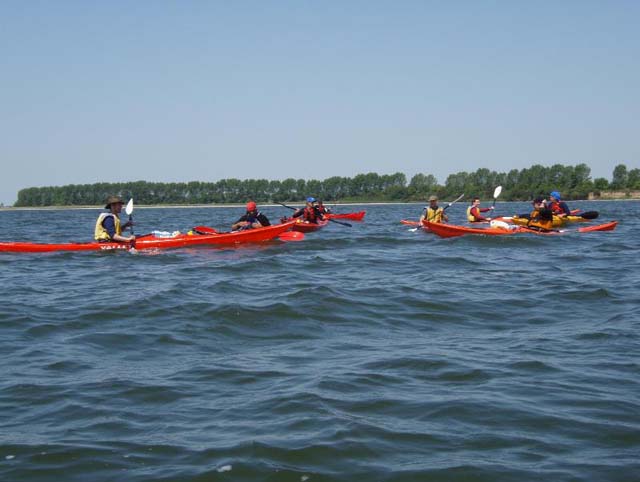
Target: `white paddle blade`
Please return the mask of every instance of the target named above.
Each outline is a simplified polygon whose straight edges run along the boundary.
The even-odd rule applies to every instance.
[[[131,215],[133,211],[133,198],[131,198],[128,202],[125,208],[125,211],[127,215]]]
[[[493,197],[494,199],[498,197],[499,197],[500,194],[502,190],[502,186],[497,186],[494,191]]]

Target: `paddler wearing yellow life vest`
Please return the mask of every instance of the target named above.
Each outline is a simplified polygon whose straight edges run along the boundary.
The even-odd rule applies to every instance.
[[[101,213],[96,222],[94,234],[94,240],[101,242],[108,242],[112,241],[119,242],[132,242],[136,240],[134,234],[128,237],[122,236],[122,230],[134,224],[130,220],[122,226],[119,217],[124,203],[120,197],[116,196],[111,196],[107,199],[105,207],[110,212]]]
[[[433,195],[429,197],[429,206],[425,207],[424,211],[420,218],[420,224],[425,219],[430,222],[435,223],[441,223],[448,220],[447,214],[444,214],[444,209],[438,206],[438,200],[437,196]]]
[[[533,210],[530,214],[527,226],[533,228],[544,231],[551,231],[553,227],[553,211],[547,207],[545,200],[541,197],[536,197],[533,202]]]

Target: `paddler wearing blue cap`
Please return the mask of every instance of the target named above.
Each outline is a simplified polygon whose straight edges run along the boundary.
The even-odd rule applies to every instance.
[[[564,217],[571,214],[571,211],[566,202],[562,201],[560,193],[557,191],[552,191],[550,194],[550,201],[547,207],[552,211],[554,215],[560,217]]]
[[[302,208],[297,210],[291,217],[296,218],[302,216],[305,221],[316,224],[318,223],[318,220],[323,220],[324,216],[316,204],[317,200],[313,197],[308,197],[306,200],[306,205]]]

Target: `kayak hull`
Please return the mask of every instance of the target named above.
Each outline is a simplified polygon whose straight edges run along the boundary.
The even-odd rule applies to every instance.
[[[317,231],[321,229],[326,226],[330,222],[327,220],[319,220],[318,223],[310,223],[301,219],[288,220],[292,225],[291,230],[299,232],[306,233]]]
[[[134,247],[129,243],[106,242],[66,243],[1,242],[0,243],[0,252],[34,252],[77,251],[97,251],[128,250],[133,247],[137,250],[156,249],[167,249],[197,246],[230,245],[268,241],[274,239],[292,228],[295,222],[288,222],[282,224],[240,231],[210,234],[180,234],[169,237],[157,237],[153,234],[142,236],[136,239]]]
[[[325,214],[325,218],[332,219],[346,219],[356,221],[362,221],[367,211],[359,211],[361,212],[343,213],[329,213]]]
[[[617,221],[613,221],[595,226],[583,227],[573,231],[540,231],[522,226],[502,227],[493,227],[479,228],[438,223],[431,223],[427,221],[423,221],[423,225],[440,237],[447,238],[469,235],[499,236],[521,234],[525,233],[541,235],[555,235],[574,232],[584,233],[586,232],[611,231],[615,229],[617,225]]]

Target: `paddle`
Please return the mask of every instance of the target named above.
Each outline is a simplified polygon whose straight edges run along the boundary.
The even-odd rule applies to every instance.
[[[295,242],[304,240],[305,235],[301,232],[293,231],[288,231],[279,235],[278,238],[283,241],[291,242]]]
[[[494,191],[493,198],[493,202],[492,207],[496,208],[495,207],[496,201],[499,196],[500,195],[502,190],[502,186],[497,186]]]
[[[464,193],[463,193],[454,200],[453,201],[449,203],[443,208],[443,212],[445,211],[454,204],[460,200],[464,197]],[[419,226],[415,228],[410,229],[409,231],[415,232],[419,229],[422,229],[422,225],[418,222]],[[428,207],[425,207],[425,212],[427,208]]]
[[[581,213],[576,215],[584,219],[593,220],[591,219],[596,219],[600,216],[598,211],[589,211]]]
[[[339,221],[329,218],[324,218],[326,219],[331,222],[332,222],[350,227],[352,227],[352,224],[345,222]],[[279,202],[277,203],[285,207],[293,210],[296,211],[299,209]]]
[[[130,198],[125,208],[126,213],[129,217],[130,226],[130,230],[132,235],[134,234],[132,221],[133,203],[133,198]]]

